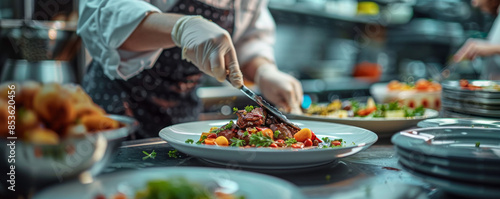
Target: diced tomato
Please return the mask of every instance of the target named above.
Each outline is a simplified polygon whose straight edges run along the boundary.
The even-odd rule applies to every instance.
[[[308,140],[304,141],[304,147],[308,147],[313,145],[313,143],[311,139],[306,139]]]
[[[276,143],[280,143],[283,144],[286,142],[282,139],[278,139],[274,142]]]
[[[293,148],[303,148],[304,144],[305,143],[299,142],[295,143],[290,146]]]
[[[370,114],[376,110],[376,107],[372,107],[370,108],[362,109],[357,112],[358,115],[361,116],[366,116]]]
[[[213,133],[211,133],[206,137],[209,138],[217,138],[217,134]]]
[[[269,145],[269,147],[276,148],[279,146],[275,143],[273,143]]]
[[[331,144],[331,145],[336,146],[337,146],[341,145],[341,142],[337,140],[336,141],[332,141]]]

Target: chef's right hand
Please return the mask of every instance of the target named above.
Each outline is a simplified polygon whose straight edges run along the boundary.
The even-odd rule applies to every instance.
[[[216,24],[199,16],[182,16],[175,24],[171,33],[172,39],[178,47],[182,48],[182,58],[194,64],[203,72],[215,78],[222,83],[226,78],[228,75],[231,83],[234,87],[241,87],[243,84],[243,77],[238,62],[235,49],[228,32]]]

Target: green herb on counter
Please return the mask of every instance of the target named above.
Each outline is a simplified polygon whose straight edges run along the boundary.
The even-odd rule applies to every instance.
[[[191,139],[188,139],[184,142],[188,144],[192,144],[195,142]]]
[[[327,174],[325,177],[326,181],[330,181],[331,177],[331,175]]]
[[[178,150],[176,149],[174,150],[172,150],[168,152],[168,156],[174,158],[178,158]]]
[[[480,142],[476,142],[475,145],[475,147],[480,147]]]
[[[146,156],[141,159],[145,160],[149,158],[154,159],[156,157],[156,153],[154,150],[150,153],[145,152],[147,151],[142,151]]]

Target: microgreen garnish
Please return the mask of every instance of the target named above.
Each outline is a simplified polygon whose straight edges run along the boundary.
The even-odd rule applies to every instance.
[[[192,144],[195,142],[191,139],[188,139],[184,142],[188,144]]]
[[[245,131],[243,135],[244,137],[248,136],[249,132],[248,134],[248,131]]]
[[[250,136],[249,144],[257,147],[261,146],[266,147],[272,144],[273,142],[272,138],[271,138],[267,136],[263,135],[263,133],[259,131],[260,132],[255,133]]]
[[[147,151],[141,151],[147,156],[145,156],[141,159],[145,160],[149,158],[154,159],[156,157],[156,153],[154,150],[150,153],[145,152]]]
[[[234,115],[237,111],[238,113],[238,108],[234,107],[233,107],[232,111],[233,109],[233,113]]]
[[[274,138],[278,138],[278,137],[280,133],[280,132],[281,131],[278,130],[274,131]]]
[[[248,112],[250,112],[255,108],[251,105],[249,105],[245,107],[245,111]]]
[[[178,150],[176,149],[174,150],[172,150],[168,152],[168,155],[169,157],[178,158]]]
[[[207,139],[207,136],[205,135],[203,135],[200,140],[196,142],[196,144],[200,144],[204,143],[205,139]]]

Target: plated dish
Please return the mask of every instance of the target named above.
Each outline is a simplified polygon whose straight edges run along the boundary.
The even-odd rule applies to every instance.
[[[370,94],[374,97],[377,102],[382,103],[388,103],[396,101],[406,106],[413,108],[421,106],[424,106],[424,108],[429,108],[439,110],[441,106],[441,97],[442,87],[439,83],[426,80],[421,79],[423,80],[419,80],[413,84],[406,83],[395,80],[388,83],[379,83],[373,84],[370,88]]]
[[[315,135],[319,138],[327,138],[331,140],[342,139],[344,144],[342,147],[334,147],[320,148],[316,147],[304,148],[296,148],[288,147],[282,148],[260,147],[223,147],[219,146],[190,143],[186,143],[187,139],[195,140],[199,140],[201,132],[205,132],[212,127],[220,127],[227,124],[228,120],[215,120],[211,121],[202,121],[179,124],[167,127],[160,131],[159,136],[181,152],[200,158],[211,163],[236,166],[245,168],[266,169],[283,169],[304,168],[322,165],[333,162],[339,158],[350,156],[363,150],[375,143],[378,138],[376,134],[368,130],[345,125],[324,122],[295,120],[291,120],[301,128],[308,128],[314,131]]]
[[[346,117],[350,114],[354,116],[354,114],[348,111],[342,110],[342,106],[352,105],[352,102],[342,103],[339,101],[328,104],[320,105],[324,107],[309,113],[309,115],[304,114],[300,115],[296,114],[292,114],[286,115],[292,119],[296,119],[318,121],[337,123],[355,126],[370,130],[376,133],[380,136],[391,136],[395,133],[402,130],[413,127],[420,121],[439,116],[439,112],[435,110],[422,108],[416,109],[403,108],[395,103],[379,104],[380,105],[375,104],[376,109],[372,109],[370,113],[363,117]],[[321,115],[323,110],[324,109],[326,114],[332,111],[332,115]],[[360,106],[364,109],[370,109],[368,105],[364,106]],[[389,115],[389,117],[373,117],[377,115],[380,116],[385,116]],[[312,115],[315,112],[321,113],[317,115]],[[405,117],[410,114],[414,115],[411,117]],[[340,112],[336,112],[335,110],[341,110]],[[373,103],[373,101],[366,104]]]
[[[138,195],[143,197],[145,187],[159,186],[163,187],[162,182],[168,182],[173,183],[178,189],[170,189],[170,192],[165,189],[160,190],[165,193],[177,194],[182,191],[193,191],[192,187],[181,186],[188,184],[196,186],[208,194],[219,192],[224,193],[235,198],[241,197],[247,199],[275,198],[294,199],[299,199],[303,197],[298,188],[286,181],[273,177],[261,174],[225,169],[219,169],[195,167],[176,167],[174,168],[152,168],[130,171],[120,172],[99,176],[90,184],[82,184],[76,181],[61,184],[44,190],[33,197],[37,199],[49,198],[54,199],[80,198],[87,198],[92,199],[99,198],[112,198],[118,195],[122,198],[133,198]],[[161,184],[151,185],[147,184],[152,182]]]

